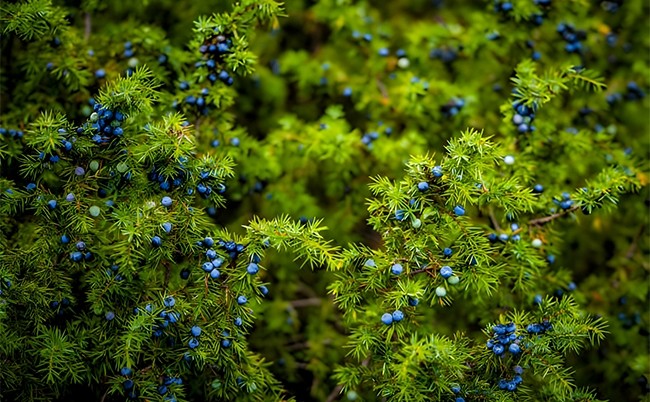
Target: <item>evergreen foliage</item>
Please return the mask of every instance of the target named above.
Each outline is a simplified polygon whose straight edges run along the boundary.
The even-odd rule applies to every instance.
[[[251,0],[220,2],[22,0],[0,4],[0,400],[323,401],[629,401],[649,399],[648,234],[648,69],[647,4],[639,0],[593,2],[536,0],[443,2],[439,1]]]

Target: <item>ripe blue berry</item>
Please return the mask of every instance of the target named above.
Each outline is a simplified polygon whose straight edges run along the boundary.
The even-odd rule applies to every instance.
[[[431,171],[433,176],[437,178],[441,177],[443,174],[442,167],[440,166],[434,166]]]
[[[245,296],[241,295],[237,297],[237,302],[239,305],[243,305],[247,303],[248,299]]]
[[[157,247],[161,246],[162,242],[161,238],[158,236],[154,236],[151,241],[151,244],[155,247]]]
[[[47,203],[50,209],[55,209],[57,205],[57,201],[53,199],[53,200],[48,201],[48,203]]]
[[[428,190],[429,188],[429,184],[426,182],[421,182],[419,183],[418,184],[418,190],[422,192],[424,192]]]
[[[214,244],[214,240],[210,237],[205,237],[203,241],[203,245],[208,248],[213,246]]]
[[[81,251],[85,250],[86,246],[86,244],[82,241],[80,241],[76,243],[76,246],[77,250]]]
[[[114,313],[109,311],[105,315],[105,319],[109,321],[113,320],[115,318],[115,314]]]
[[[182,280],[183,279],[188,279],[190,275],[190,271],[185,269],[183,270],[182,270],[180,274]]]
[[[193,326],[190,331],[192,335],[192,336],[196,337],[200,336],[202,331],[200,327],[198,326]]]
[[[214,269],[214,265],[210,262],[205,262],[204,264],[203,262],[202,269],[206,272],[210,272]]]
[[[217,253],[212,249],[208,249],[205,254],[208,259],[212,260],[216,258],[217,257]]]
[[[199,342],[196,338],[192,338],[188,343],[188,345],[190,349],[194,349],[198,347],[199,346]]]
[[[463,216],[465,213],[465,209],[461,206],[458,206],[454,207],[454,213],[458,216]]]
[[[124,376],[129,376],[133,374],[132,369],[127,367],[123,367],[120,371],[121,375]]]
[[[122,383],[125,390],[129,390],[129,389],[133,388],[134,384],[134,382],[132,380],[128,379]]]
[[[394,275],[399,275],[403,272],[403,268],[401,264],[397,263],[395,264],[393,264],[391,268],[391,273]]]
[[[75,197],[73,193],[69,193],[68,195],[67,193],[66,200],[68,202],[73,202],[75,199]]]
[[[510,353],[515,354],[519,354],[521,351],[521,349],[519,345],[515,343],[511,343],[513,344],[510,344],[508,349]]]
[[[212,269],[214,270],[210,271],[210,277],[213,279],[218,279],[220,276],[220,271],[217,269]]]
[[[536,304],[541,304],[543,299],[542,295],[538,294],[534,296],[533,303]]]
[[[269,291],[267,287],[263,285],[262,285],[258,287],[260,288],[259,289],[263,296],[264,296],[268,295]]]
[[[453,250],[452,249],[447,247],[443,249],[443,255],[447,257],[449,257],[453,254]]]
[[[68,236],[64,234],[64,235],[61,236],[61,243],[66,244],[68,244],[70,240]]]
[[[403,320],[404,319],[404,315],[402,311],[398,310],[397,310],[392,313],[392,319],[394,322],[398,322]]]
[[[240,318],[242,317],[237,317],[234,321],[234,325],[237,326],[242,326],[243,322],[244,321]]]
[[[495,355],[499,356],[505,353],[505,348],[504,346],[500,344],[495,344],[492,349]]]
[[[443,266],[440,271],[441,276],[446,279],[452,276],[453,275],[453,271],[451,267],[447,266]]]
[[[419,300],[418,299],[413,297],[409,297],[408,302],[410,306],[417,306],[419,304]]]
[[[403,221],[406,217],[406,212],[403,210],[397,210],[395,213],[395,218],[399,221]]]
[[[95,74],[96,78],[100,79],[105,77],[106,75],[106,73],[104,69],[99,69],[95,71]]]
[[[170,233],[172,228],[172,224],[170,222],[166,222],[161,225],[166,233]]]
[[[248,274],[253,275],[259,272],[259,266],[255,263],[250,263],[247,268],[247,270]]]
[[[174,306],[175,305],[175,301],[174,297],[170,296],[165,298],[163,303],[165,306],[170,308]]]
[[[170,207],[171,206],[173,201],[172,200],[170,197],[166,196],[162,198],[161,203],[162,205],[166,207]]]
[[[221,342],[222,347],[227,348],[229,348],[231,345],[231,341],[227,339],[223,339]]]
[[[81,252],[77,251],[73,252],[70,255],[71,260],[75,262],[79,262],[83,259],[83,255]]]
[[[388,325],[392,324],[393,320],[393,317],[391,313],[384,313],[381,318],[382,323],[386,324],[384,325]]]

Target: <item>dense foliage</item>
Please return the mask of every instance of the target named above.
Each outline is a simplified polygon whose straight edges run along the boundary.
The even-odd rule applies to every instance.
[[[581,0],[443,1],[264,0],[176,2],[172,1],[27,0],[2,2],[0,12],[0,400],[337,401],[649,401],[648,232],[648,66],[647,3],[640,0],[589,2]]]

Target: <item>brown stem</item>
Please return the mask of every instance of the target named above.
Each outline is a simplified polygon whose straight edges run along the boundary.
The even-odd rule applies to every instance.
[[[496,231],[500,232],[501,230],[500,226],[496,218],[492,209],[493,208],[489,208],[488,213],[490,220],[493,226]]]
[[[376,81],[377,86],[381,93],[384,98],[388,98],[389,96],[388,92],[386,88],[385,84],[378,79]]]
[[[85,23],[85,27],[84,34],[85,40],[88,40],[90,36],[91,32],[92,23],[91,16],[89,12],[88,11],[85,15],[84,21]]]
[[[576,211],[579,207],[578,206],[574,206],[564,211],[559,212],[552,215],[541,218],[536,219],[529,221],[529,225],[532,226],[540,226],[552,221],[556,219],[564,216],[572,212]]]
[[[332,391],[329,395],[326,400],[326,402],[333,402],[337,397],[340,393],[343,387],[343,386],[339,384]],[[371,357],[367,357],[362,363],[363,368],[364,367],[368,366],[370,358]]]
[[[633,257],[636,250],[638,246],[638,242],[642,235],[645,229],[646,225],[642,225],[638,231],[627,251],[625,255],[626,259],[630,259]]]
[[[290,302],[291,306],[295,308],[298,307],[318,306],[318,305],[322,304],[322,299],[320,298],[309,298],[307,299],[295,300]]]

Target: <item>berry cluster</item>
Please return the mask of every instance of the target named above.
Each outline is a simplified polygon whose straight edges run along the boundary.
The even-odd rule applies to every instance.
[[[175,377],[163,376],[163,382],[157,389],[158,393],[165,396],[164,400],[171,402],[176,402],[177,398],[170,392],[169,387],[173,385],[183,385],[183,380],[179,377]]]
[[[217,252],[210,248],[214,245],[214,241],[211,237],[207,237],[198,243],[203,246],[207,248],[205,255],[208,260],[202,264],[202,270],[210,275],[211,279],[218,279],[220,276],[220,272],[218,269],[223,265],[224,261],[223,257],[218,256]]]
[[[503,2],[500,0],[494,0],[494,11],[497,13],[501,13],[506,14],[513,10],[513,5],[511,2],[507,1]]]
[[[390,325],[395,322],[399,322],[403,320],[404,318],[404,314],[401,310],[396,310],[392,313],[385,313],[381,316],[381,320],[383,324],[388,325]]]
[[[429,55],[430,59],[438,59],[447,64],[452,62],[456,60],[458,56],[458,50],[450,47],[443,48],[437,48],[431,51]]]
[[[50,308],[56,311],[59,316],[63,315],[64,313],[64,308],[68,306],[69,306],[70,302],[67,298],[64,298],[60,301],[58,301],[54,300],[50,302]],[[11,287],[11,282],[7,281],[4,283],[8,283],[7,288]],[[1,290],[0,293],[1,295]]]
[[[122,386],[125,391],[127,391],[127,397],[131,399],[135,399],[139,396],[134,389],[134,385],[135,385],[134,381],[130,378],[133,373],[132,369],[127,367],[123,367],[120,371],[120,375],[127,378],[122,382]]]
[[[202,171],[199,175],[200,182],[197,185],[196,191],[204,198],[208,198],[213,191],[213,188],[216,188],[219,194],[223,194],[226,190],[225,185],[217,182],[217,178],[213,176],[207,171]]]
[[[488,349],[498,356],[502,356],[507,351],[514,355],[521,353],[521,348],[519,344],[522,337],[515,334],[516,330],[516,326],[513,322],[506,324],[500,324],[496,325],[492,328],[493,332],[493,337],[487,341],[486,345]]]
[[[455,385],[451,387],[451,391],[456,395],[460,394],[461,390],[461,388],[459,385]],[[465,398],[464,398],[461,396],[456,396],[455,401],[456,402],[465,402]]]
[[[118,273],[119,269],[118,265],[113,264],[110,268],[105,270],[105,272],[108,277],[113,277],[111,276],[115,275],[114,279],[119,282],[123,280],[123,276]]]
[[[209,109],[206,105],[206,101],[205,97],[209,94],[209,88],[201,88],[200,92],[186,95],[181,101],[174,100],[172,107],[174,108],[178,108],[179,104],[183,104],[187,105],[189,109],[194,109],[195,113],[198,114],[206,115],[209,113]],[[187,81],[183,81],[179,84],[179,88],[184,91],[189,89],[191,87]]]
[[[185,167],[184,163],[187,162],[187,158],[181,157],[178,162],[178,166],[174,175],[170,177],[166,177],[161,171],[159,171],[156,165],[153,166],[148,176],[149,180],[153,182],[158,182],[161,190],[168,191],[172,190],[173,188],[177,188],[183,185],[186,176]]]
[[[523,382],[521,375],[523,372],[523,368],[520,366],[514,366],[514,372],[515,374],[511,380],[501,379],[498,384],[500,389],[509,391],[514,392],[517,388],[517,386]]]
[[[553,329],[553,327],[549,320],[545,319],[540,323],[537,323],[529,324],[526,329],[528,333],[533,334],[542,334]]]
[[[560,23],[557,27],[557,31],[562,37],[566,41],[565,50],[569,53],[581,53],[582,49],[582,40],[586,39],[586,31],[582,30],[576,30],[572,24]]]
[[[134,52],[132,44],[130,41],[128,41],[124,43],[124,49],[123,56],[126,58],[130,58],[134,56]]]
[[[9,129],[4,128],[0,127],[0,135],[4,137],[19,138],[17,139],[23,138],[24,133],[21,130]]]
[[[90,261],[93,257],[92,252],[87,251],[85,242],[79,240],[74,247],[78,250],[70,253],[70,259],[74,262],[80,262],[83,260]],[[66,245],[70,240],[68,236],[64,234],[61,238],[61,242]]]
[[[95,133],[92,138],[93,141],[98,144],[103,143],[108,143],[113,138],[122,136],[124,131],[121,125],[125,118],[124,114],[119,111],[113,111],[102,106],[102,105],[91,100],[94,112],[90,115],[91,127]],[[81,132],[83,128],[77,131]]]
[[[636,82],[631,81],[626,85],[627,92],[623,95],[619,92],[608,95],[606,99],[608,104],[612,106],[617,103],[618,103],[624,99],[628,101],[634,101],[643,99],[645,96],[645,92],[640,88]]]
[[[245,247],[243,244],[239,244],[233,241],[218,240],[217,245],[226,251],[231,260],[234,260],[244,251]],[[207,246],[204,239],[203,243]],[[209,237],[205,239],[210,239]]]
[[[561,198],[560,199],[554,198],[553,201],[554,203],[564,210],[567,210],[572,207],[574,202],[571,198],[570,194],[567,192],[565,192],[561,194]]]
[[[234,83],[234,79],[229,74],[223,67],[223,56],[231,52],[232,41],[223,34],[221,34],[215,29],[216,35],[206,40],[199,48],[200,53],[204,55],[206,60],[198,62],[195,66],[200,67],[205,66],[210,72],[207,78],[213,83],[219,80],[230,86]]]
[[[153,336],[158,338],[162,336],[165,329],[169,327],[169,325],[177,323],[180,318],[179,314],[173,311],[169,312],[164,310],[159,313],[159,317],[163,320],[154,327]],[[164,298],[163,305],[168,308],[173,308],[175,304],[175,299],[171,296]],[[146,308],[151,306],[149,304],[145,308],[149,313],[149,309]]]
[[[498,235],[495,233],[490,233],[488,236],[488,240],[493,243],[500,241],[505,243],[509,240],[515,241],[519,241],[522,237],[518,234],[520,231],[520,226],[516,223],[511,223],[510,226],[511,231],[510,234],[505,232]]]
[[[361,140],[363,144],[367,146],[368,149],[372,149],[373,145],[372,143],[379,138],[379,133],[376,131],[373,131],[366,133],[363,135]]]
[[[535,126],[532,125],[533,121],[535,117],[535,112],[537,105],[528,106],[520,101],[514,101],[512,105],[515,112],[512,119],[512,123],[516,126],[519,133],[523,133],[535,131]]]
[[[446,117],[452,117],[458,114],[463,107],[465,103],[464,99],[457,98],[459,99],[453,99],[451,100],[440,108],[441,113]]]

